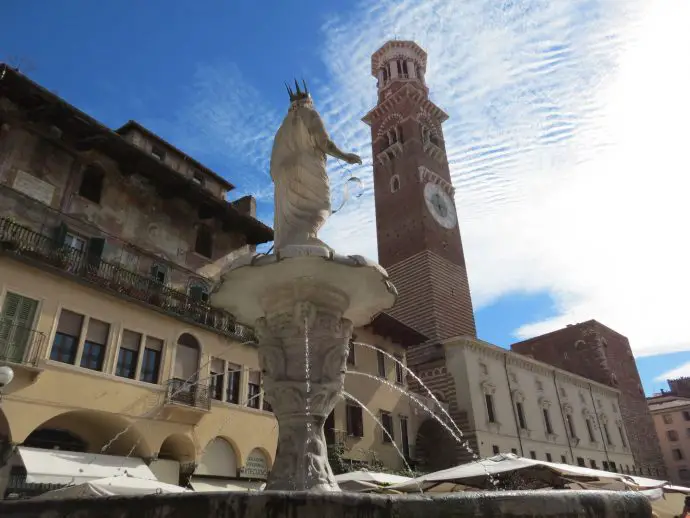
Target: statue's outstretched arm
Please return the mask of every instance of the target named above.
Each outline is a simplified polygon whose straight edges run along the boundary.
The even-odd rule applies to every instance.
[[[351,164],[361,164],[361,158],[357,155],[353,153],[347,153],[343,151],[331,140],[320,116],[316,111],[309,110],[308,118],[305,122],[311,134],[314,138],[319,148],[322,152],[335,158],[343,160]]]

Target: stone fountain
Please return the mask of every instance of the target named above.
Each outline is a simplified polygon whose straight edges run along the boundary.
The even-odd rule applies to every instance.
[[[365,325],[380,311],[393,307],[397,294],[382,267],[362,257],[339,255],[316,236],[330,213],[330,192],[326,166],[327,155],[352,163],[361,163],[359,156],[343,152],[331,141],[305,87],[289,90],[291,107],[276,135],[271,160],[271,175],[275,185],[275,237],[273,253],[250,255],[237,260],[223,273],[210,301],[214,305],[228,309],[242,323],[256,327],[260,362],[263,375],[265,396],[278,419],[279,435],[276,456],[265,491],[257,493],[201,493],[123,497],[61,501],[52,500],[0,503],[0,516],[7,517],[191,518],[212,517],[238,518],[327,517],[331,518],[438,517],[651,517],[650,505],[645,497],[635,493],[587,491],[472,492],[433,497],[424,495],[370,495],[340,492],[329,465],[323,427],[326,419],[343,394],[347,354],[353,327]]]

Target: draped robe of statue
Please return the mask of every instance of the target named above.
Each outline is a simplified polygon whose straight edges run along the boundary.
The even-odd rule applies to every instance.
[[[297,101],[292,104],[275,137],[272,152],[270,170],[275,189],[274,208],[274,247],[276,251],[287,245],[326,245],[317,238],[317,233],[331,214],[330,188],[326,167],[326,154],[330,140],[320,116],[309,101]]]

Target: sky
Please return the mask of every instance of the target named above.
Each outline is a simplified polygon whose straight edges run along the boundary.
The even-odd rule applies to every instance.
[[[370,76],[370,55],[388,39],[413,39],[428,52],[427,78],[431,99],[449,114],[444,130],[480,338],[502,346],[593,317],[630,338],[647,394],[663,388],[667,377],[690,375],[690,321],[686,296],[690,291],[690,265],[687,143],[690,102],[689,32],[690,4],[687,0],[646,1],[642,0],[423,0],[262,2],[206,0],[201,2],[53,0],[2,0],[0,19],[7,20],[0,35],[0,61],[10,61],[32,78],[112,128],[133,118],[238,185],[231,199],[250,193],[257,197],[259,219],[272,224],[272,188],[268,167],[272,139],[288,107],[284,81],[305,78],[332,137],[341,148],[361,154],[362,167],[329,161],[335,206],[347,201],[325,226],[320,236],[341,253],[356,253],[377,259],[369,128],[360,119],[376,102],[375,79]],[[343,190],[351,176],[362,182],[347,198]]]

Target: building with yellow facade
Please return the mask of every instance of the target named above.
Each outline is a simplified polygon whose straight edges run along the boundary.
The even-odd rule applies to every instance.
[[[0,66],[0,360],[15,376],[2,390],[0,409],[0,495],[22,498],[51,488],[125,472],[203,490],[259,488],[269,473],[276,446],[277,423],[261,393],[261,373],[252,329],[236,324],[231,314],[207,304],[213,278],[227,261],[273,239],[271,229],[256,219],[256,204],[249,196],[230,202],[225,199],[234,185],[133,121],[114,132],[11,68]],[[405,465],[397,450],[412,455],[417,414],[404,394],[406,378],[391,358],[366,347],[351,348],[346,391],[366,405],[372,415],[348,401],[340,403],[325,425],[329,443],[344,445],[346,457],[363,463],[377,459],[396,470]],[[404,346],[421,338],[391,317],[381,314],[369,327],[357,330],[358,340],[383,347],[392,356],[404,361]],[[377,430],[374,417],[389,431]]]

